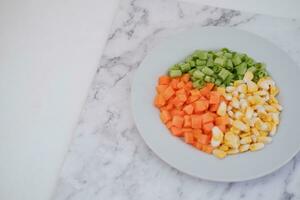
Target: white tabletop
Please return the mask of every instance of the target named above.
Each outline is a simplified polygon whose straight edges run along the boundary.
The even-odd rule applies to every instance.
[[[72,133],[87,94],[87,90],[96,71],[112,20],[114,15],[114,11],[117,7],[117,1],[93,0],[83,1],[77,0],[67,1],[55,0],[51,1],[41,0],[13,1],[5,0],[0,2],[0,111],[0,200],[44,200],[49,199],[54,187],[61,164],[70,142]]]

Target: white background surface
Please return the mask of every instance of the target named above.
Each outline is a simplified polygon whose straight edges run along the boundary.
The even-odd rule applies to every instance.
[[[300,18],[300,11],[299,13],[300,5],[300,1],[298,0],[243,0],[179,0],[181,1],[198,3],[205,4],[213,6],[238,10],[250,12],[262,14],[265,14],[274,16],[288,18]]]
[[[77,120],[89,86],[98,65],[115,10],[117,6],[117,1],[93,0],[84,1],[76,0],[69,1],[53,0],[29,0],[25,1],[4,0],[0,2],[0,128],[0,200],[42,200],[49,199],[55,183],[59,169],[71,138],[73,127]]]
[[[11,200],[42,200],[50,198],[62,160],[69,144],[73,127],[77,119],[88,88],[101,56],[102,50],[105,44],[106,37],[117,6],[117,1],[93,0],[84,1],[76,0],[61,1],[57,0],[29,0],[25,1],[7,0],[0,0],[0,128],[0,199]],[[203,0],[198,2],[224,7],[240,9],[277,15],[273,11],[285,11],[285,16],[293,15],[298,10],[299,0],[288,0],[294,2],[293,6],[286,8],[290,4],[284,1],[283,7],[273,5],[278,5],[279,0],[263,0],[259,1],[263,6],[258,6],[257,1],[247,0],[240,1],[228,0],[217,1],[213,0]],[[268,8],[261,12],[260,8]],[[271,6],[268,2],[273,2]]]

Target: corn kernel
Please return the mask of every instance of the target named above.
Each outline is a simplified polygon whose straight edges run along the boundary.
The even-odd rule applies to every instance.
[[[212,153],[214,153],[212,154],[218,158],[222,159],[222,158],[226,157],[227,153],[226,152],[219,149],[214,149]]]
[[[234,108],[239,109],[240,104],[238,99],[235,97],[233,97],[231,102],[231,106]]]
[[[233,83],[234,87],[240,86],[239,85],[244,83],[244,81],[242,80],[237,80]]]
[[[229,112],[228,110],[228,115],[233,118],[234,117],[234,113],[230,110]]]
[[[265,136],[262,136],[258,137],[258,141],[257,139],[258,142],[266,144],[271,142],[272,140],[272,138],[270,137]]]
[[[244,76],[243,79],[244,82],[247,82],[252,80],[254,76],[252,72],[251,71],[247,71]]]
[[[250,120],[252,118],[254,111],[251,107],[247,107],[245,115],[246,118]]]
[[[226,154],[231,155],[239,153],[239,150],[237,149],[231,149],[226,152],[228,153]]]
[[[281,105],[277,103],[278,104],[275,103],[270,105],[275,108],[279,111],[283,111],[281,110],[283,109]]]
[[[242,131],[246,131],[245,132],[249,129],[243,122],[239,120],[235,120],[233,123],[233,126],[238,129]]]
[[[222,101],[219,106],[218,111],[217,109],[217,114],[220,116],[225,116],[226,114],[226,110],[227,106],[225,102]]]
[[[265,105],[265,110],[268,112],[277,112],[277,109],[274,107],[270,105]],[[273,103],[273,105],[274,105],[274,104]]]
[[[231,93],[235,90],[235,87],[231,86],[227,86],[226,88],[226,92]]]
[[[237,127],[232,126],[230,129],[231,132],[235,134],[239,134],[240,133],[240,129],[236,128]],[[232,125],[234,122],[233,120]]]
[[[243,133],[239,135],[241,137],[239,138],[244,138],[250,136],[251,134],[251,132],[246,132],[248,133]]]
[[[264,96],[268,95],[268,92],[265,90],[260,90],[255,93],[260,96]]]
[[[235,118],[236,119],[241,119],[243,117],[243,113],[239,111],[235,112],[235,116],[234,114]]]
[[[277,112],[275,113],[270,113],[271,116],[274,124],[276,125],[279,124],[279,113]]]
[[[250,136],[246,137],[245,137],[240,140],[240,144],[248,144],[252,142],[252,140]]]
[[[232,98],[232,94],[228,93],[226,93],[225,95],[224,93],[224,98],[228,101],[230,101]]]
[[[247,93],[247,85],[243,83],[241,84],[237,87],[237,91],[240,93],[244,94]]]
[[[224,96],[226,92],[225,93],[225,88],[223,87],[218,87],[217,90],[218,93]]]
[[[268,103],[273,104],[278,104],[279,103],[277,99],[273,96],[271,95],[268,101]]]
[[[279,93],[279,89],[275,86],[271,86],[270,89],[270,94],[274,96],[275,96]]]
[[[238,136],[230,132],[227,132],[225,135],[224,140],[226,145],[227,144],[229,147],[234,148],[238,148],[239,144],[240,146],[240,141]]]
[[[266,131],[259,131],[259,135],[263,137],[268,136],[270,134]]]
[[[240,146],[239,149],[240,152],[244,152],[249,150],[250,146],[250,144],[244,144]]]
[[[277,130],[277,126],[275,126],[277,125],[273,126],[270,132],[270,136],[274,136],[275,135]]]
[[[227,145],[224,144],[220,146],[219,149],[226,152],[227,150],[228,152],[229,148]]]
[[[258,86],[252,81],[248,81],[247,84],[247,89],[249,93],[253,93],[257,91],[258,90]]]
[[[272,116],[270,114],[264,113],[259,113],[258,116],[260,119],[266,122],[271,122],[272,120]]]
[[[264,148],[264,143],[254,143],[250,145],[250,151],[256,151],[261,149]]]

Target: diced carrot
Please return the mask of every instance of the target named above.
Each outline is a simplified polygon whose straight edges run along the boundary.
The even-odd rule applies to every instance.
[[[185,87],[185,83],[183,81],[179,81],[178,85],[177,83],[177,88],[180,89],[184,88]]]
[[[173,127],[174,126],[178,128],[182,128],[184,120],[185,119],[181,116],[177,115],[175,115],[172,120]]]
[[[163,123],[166,123],[171,120],[171,114],[166,110],[162,110],[160,114],[160,117]]]
[[[181,103],[176,105],[175,108],[179,110],[182,110],[184,103],[185,102],[181,102]]]
[[[172,121],[170,121],[166,123],[166,126],[169,130],[172,126]]]
[[[165,106],[166,110],[168,110],[169,111],[173,109],[173,104],[169,103]]]
[[[212,122],[214,122],[214,116],[209,112],[207,112],[203,114],[202,117],[202,123],[204,124]]]
[[[193,134],[196,135],[202,134],[202,129],[193,129]]]
[[[171,133],[175,136],[181,137],[184,136],[183,132],[181,128],[179,128],[172,126],[171,129]]]
[[[186,95],[186,93],[185,89],[180,89],[176,91],[176,95],[182,94]]]
[[[184,116],[185,115],[184,111],[176,109],[172,109],[174,110],[171,110],[171,115],[174,116]]]
[[[194,130],[191,128],[182,128],[182,131],[185,132],[192,132]]]
[[[170,83],[170,79],[171,80],[169,76],[163,75],[165,76],[160,76],[159,79],[158,83],[159,81],[159,85],[168,85]]]
[[[202,147],[202,151],[206,153],[211,154],[213,150],[213,147],[210,145],[203,145]]]
[[[177,95],[172,101],[172,103],[174,106],[182,104],[181,105],[183,104],[181,103],[185,103],[181,101],[178,97]]]
[[[203,124],[203,130],[205,134],[211,134],[211,131],[214,126],[214,124],[210,122],[210,123]]]
[[[166,100],[165,99],[162,95],[158,94],[158,96],[157,94],[154,101],[154,105],[159,108],[165,105],[166,104]]]
[[[207,98],[209,94],[212,89],[213,89],[214,85],[213,83],[208,83],[205,85],[206,86],[200,89],[200,94],[204,96],[207,96]]]
[[[188,99],[187,98],[185,94],[178,94],[177,97],[178,98],[180,102],[184,102]]]
[[[197,141],[199,142],[197,143],[205,144],[209,144],[211,139],[211,136],[209,135],[203,134],[199,134],[199,137]]]
[[[159,93],[163,93],[164,91],[168,86],[169,85],[160,85],[156,86],[156,91]]]
[[[212,104],[219,104],[220,98],[221,94],[220,96],[219,92],[215,91],[211,91],[209,97],[209,103]]]
[[[188,115],[184,115],[184,123],[183,127],[187,128],[191,127],[191,117]]]
[[[196,148],[202,151],[203,147],[203,144],[196,142],[195,145]]]
[[[194,142],[194,137],[192,132],[185,132],[184,134],[184,138],[185,142],[189,144],[193,144]]]
[[[189,96],[187,102],[188,104],[189,102],[189,104],[194,102],[198,100],[200,97],[195,95],[191,95],[193,96]]]
[[[199,100],[195,102],[194,101],[195,106],[194,111],[195,113],[199,113],[203,112],[207,110],[209,106],[209,102],[206,100]]]
[[[210,104],[209,109],[211,112],[216,112],[218,110],[219,104]]]
[[[200,98],[201,95],[199,90],[198,89],[194,89],[190,91],[190,94],[193,96],[199,96]]]
[[[194,108],[193,105],[189,104],[190,105],[187,105],[183,107],[183,111],[187,114],[189,114],[189,115],[193,113]]]
[[[165,99],[166,100],[170,99],[175,93],[174,89],[170,86],[168,86],[164,91],[162,94]]]
[[[217,125],[217,126],[224,134],[226,131],[226,125],[220,124],[222,125]]]
[[[170,84],[173,89],[178,89],[177,86],[178,82],[179,84],[179,79],[173,78],[170,83]]]
[[[202,119],[201,115],[192,115],[191,118],[191,124],[192,128],[198,129],[199,127],[199,130],[202,126]]]
[[[229,118],[226,116],[219,116],[215,118],[215,124],[218,125],[227,125],[229,122]]]
[[[185,74],[181,77],[181,79],[183,82],[188,83],[190,78],[190,75],[187,73]]]
[[[187,82],[185,85],[184,89],[186,90],[190,90],[194,87],[193,86],[192,82]]]

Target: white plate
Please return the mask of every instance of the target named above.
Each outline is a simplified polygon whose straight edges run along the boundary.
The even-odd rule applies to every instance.
[[[299,82],[299,69],[286,53],[271,43],[256,35],[236,29],[228,28],[209,27],[205,28],[193,29],[189,31],[180,33],[164,40],[149,53],[140,66],[136,73],[132,88],[132,108],[137,128],[147,144],[159,157],[170,165],[185,173],[198,177],[209,180],[229,182],[242,181],[260,177],[272,172],[285,164],[299,151],[300,145],[299,123],[300,105]],[[258,61],[266,63],[268,70],[276,82],[280,89],[279,99],[284,108],[281,116],[281,120],[278,131],[271,144],[266,145],[264,149],[260,151],[241,154],[233,156],[229,156],[222,160],[217,159],[213,156],[204,153],[183,142],[178,138],[171,135],[168,130],[160,120],[159,116],[159,112],[153,105],[153,101],[155,94],[155,87],[159,76],[165,74],[170,66],[180,61],[185,57],[197,49],[217,49],[226,47],[235,51],[246,53]]]

